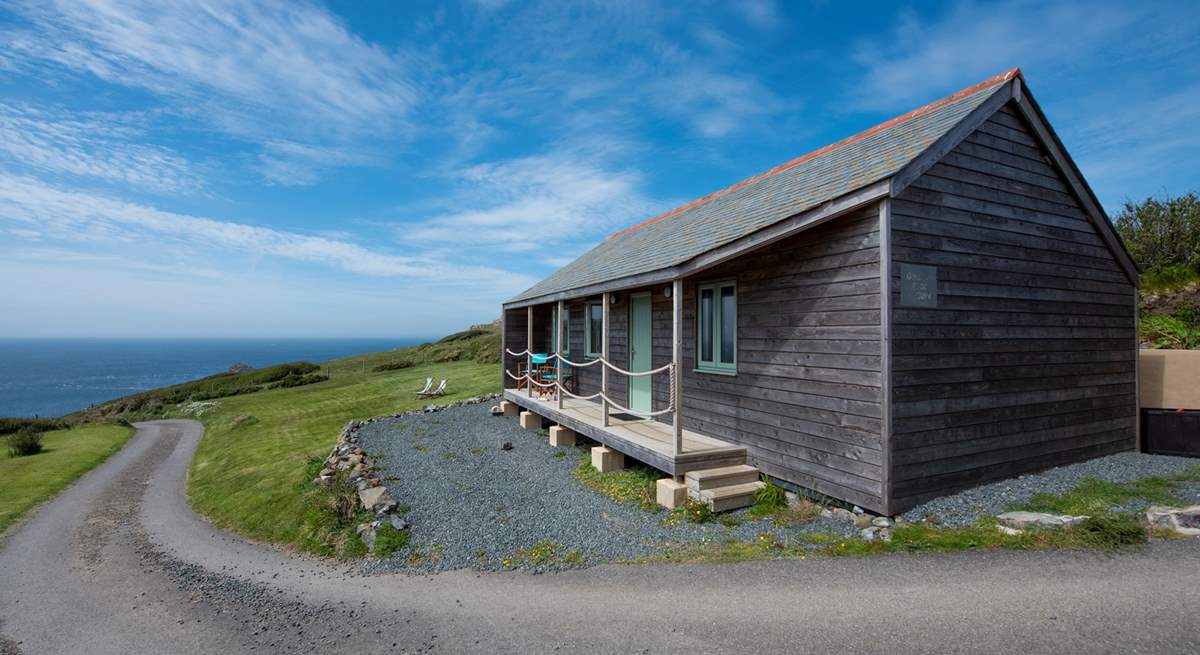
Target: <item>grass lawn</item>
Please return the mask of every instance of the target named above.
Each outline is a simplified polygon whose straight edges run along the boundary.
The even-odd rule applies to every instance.
[[[6,451],[0,451],[0,535],[32,508],[48,499],[119,450],[135,431],[131,428],[108,424],[88,424],[69,430],[59,430],[44,433],[43,451],[35,455],[20,457],[9,457]]]
[[[308,459],[326,456],[346,421],[417,409],[432,402],[439,403],[500,391],[500,365],[469,360],[439,363],[425,362],[399,370],[372,372],[372,367],[398,359],[396,351],[351,357],[322,364],[322,372],[331,378],[320,383],[223,398],[206,403],[197,417],[207,429],[190,469],[188,491],[193,507],[221,527],[255,540],[298,546],[306,543],[302,534]],[[417,399],[414,394],[428,376],[448,380],[448,395],[436,400]],[[184,417],[190,416],[180,408],[168,413]]]

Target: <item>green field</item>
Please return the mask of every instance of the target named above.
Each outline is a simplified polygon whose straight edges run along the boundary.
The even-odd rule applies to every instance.
[[[44,433],[43,451],[35,455],[20,457],[9,457],[6,451],[0,450],[0,535],[32,508],[47,500],[120,449],[134,432],[132,428],[108,424],[88,424],[69,430],[58,430]]]
[[[252,539],[296,546],[304,544],[302,534],[308,459],[327,455],[343,425],[350,420],[417,409],[432,402],[443,403],[500,390],[500,365],[465,358],[498,355],[498,337],[492,333],[432,347],[370,354],[323,363],[321,370],[330,380],[292,388],[275,389],[217,399],[167,409],[163,415],[198,418],[207,429],[191,467],[187,491],[194,507],[217,525]],[[435,400],[417,399],[415,393],[428,377],[448,380],[448,395]],[[400,360],[413,361],[411,368],[374,372],[372,367]],[[464,357],[459,361],[431,361],[450,357]]]

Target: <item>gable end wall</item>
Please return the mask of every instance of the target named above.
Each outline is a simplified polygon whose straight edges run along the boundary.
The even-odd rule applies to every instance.
[[[1135,289],[1019,112],[1009,103],[891,201],[892,401],[891,461],[893,513],[927,500],[981,483],[1134,448],[1136,423],[1136,362]],[[933,309],[901,305],[900,276],[905,263],[937,267],[938,303]]]

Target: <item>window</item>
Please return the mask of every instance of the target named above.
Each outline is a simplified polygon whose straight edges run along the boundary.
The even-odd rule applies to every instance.
[[[592,301],[585,304],[586,328],[585,336],[586,342],[585,348],[587,357],[601,357],[603,353],[603,318],[604,308],[602,302]]]
[[[558,325],[558,312],[557,305],[551,307],[551,348],[550,352],[558,352],[558,338],[559,334]],[[564,342],[562,352],[564,355],[569,354],[571,341],[570,334],[570,314],[569,307],[565,307],[563,322],[563,328]]]
[[[697,370],[723,373],[736,373],[736,337],[737,315],[736,284],[733,280],[699,285],[697,289]]]

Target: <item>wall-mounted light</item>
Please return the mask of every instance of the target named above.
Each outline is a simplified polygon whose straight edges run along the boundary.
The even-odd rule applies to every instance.
[[[668,298],[670,298],[672,293],[672,287],[668,286],[666,287],[665,287],[663,291],[663,295]]]
[[[616,293],[611,293],[610,296],[610,305],[614,305],[618,304],[618,294]]]

